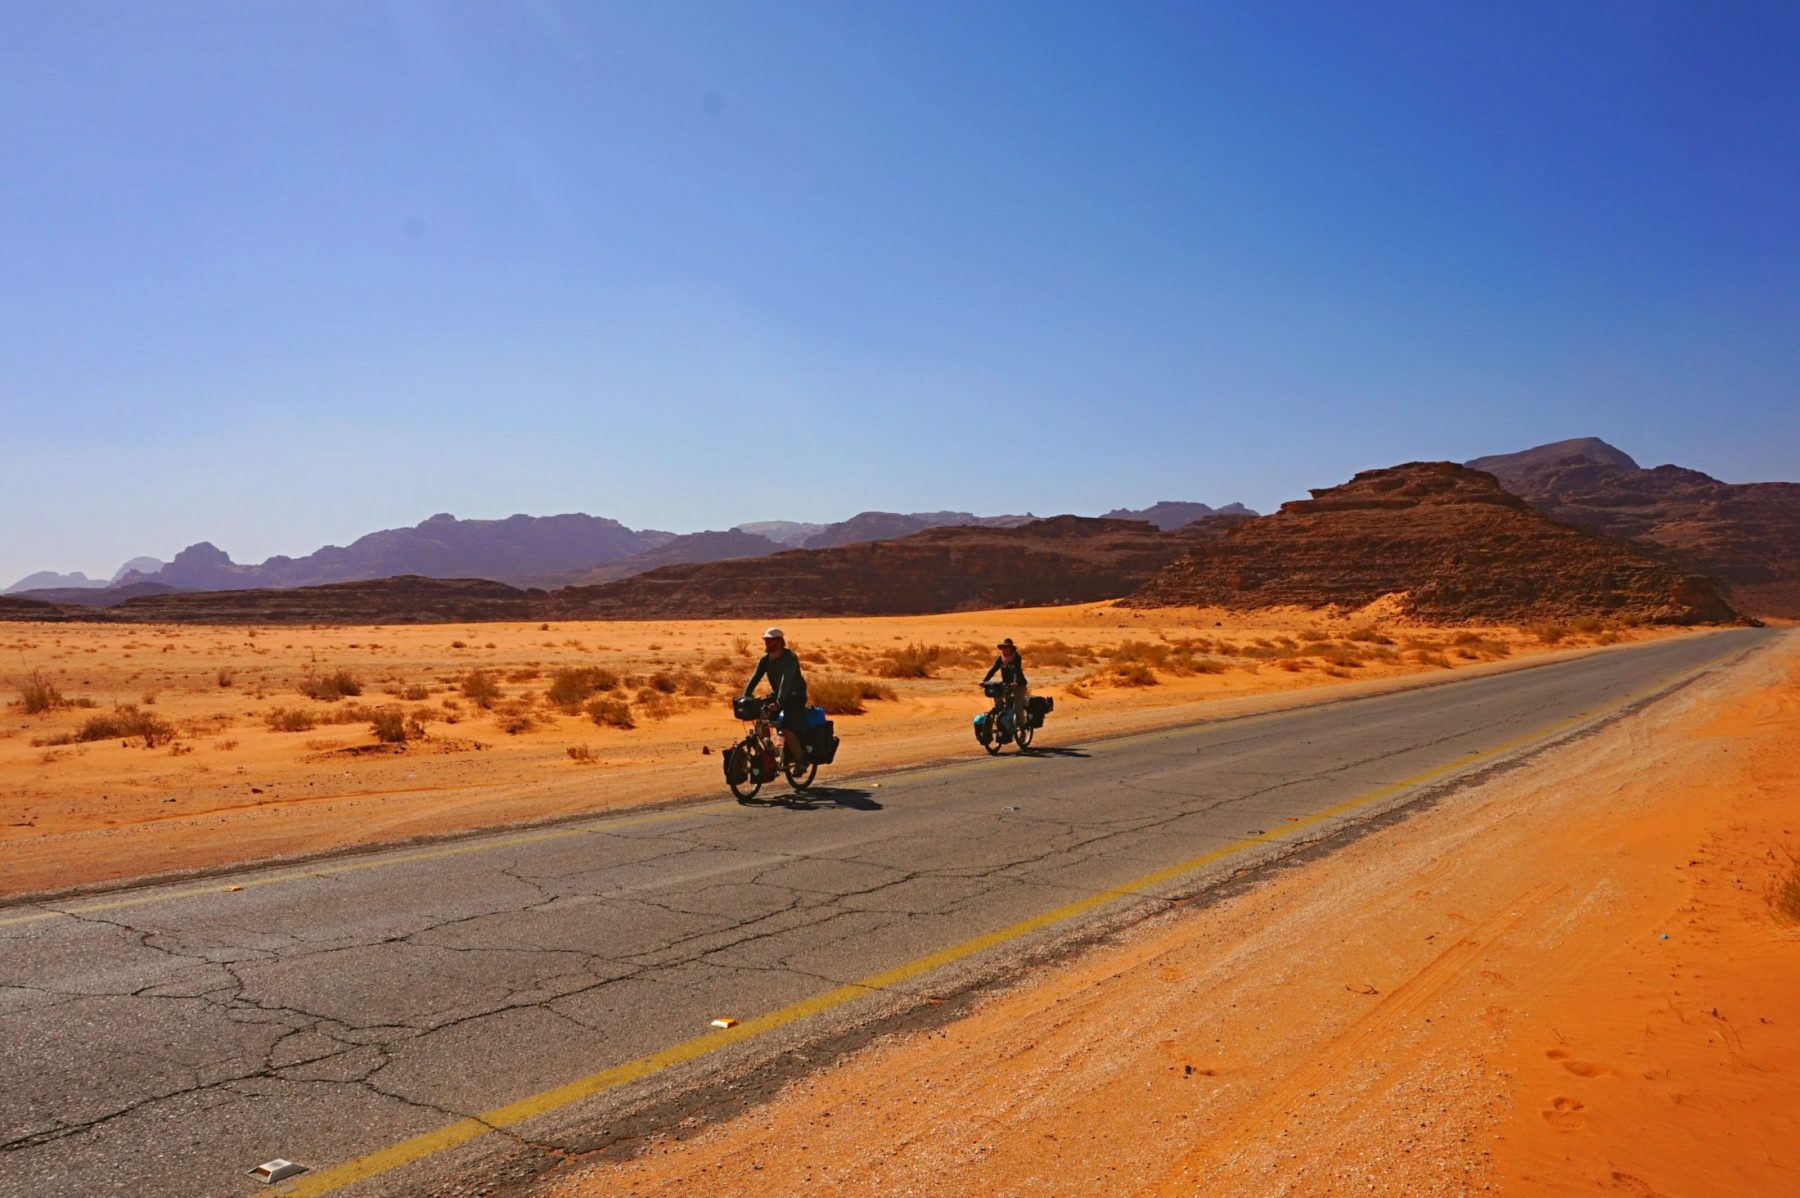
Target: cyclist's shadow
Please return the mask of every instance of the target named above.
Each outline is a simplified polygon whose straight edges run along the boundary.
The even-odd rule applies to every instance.
[[[1039,747],[1032,746],[1022,750],[1022,755],[1029,757],[1041,757],[1090,758],[1090,754],[1084,750],[1076,747],[1050,746]]]
[[[834,807],[860,811],[875,811],[883,809],[883,805],[874,799],[871,792],[862,788],[815,785],[805,791],[795,791],[773,800],[780,805],[797,810],[815,810]]]

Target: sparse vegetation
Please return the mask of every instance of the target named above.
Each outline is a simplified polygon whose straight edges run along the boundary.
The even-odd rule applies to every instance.
[[[68,702],[45,673],[38,669],[31,669],[21,678],[14,681],[19,694],[21,706],[27,715],[42,714],[66,706]]]
[[[808,688],[809,700],[831,714],[855,715],[865,713],[864,701],[892,700],[896,697],[893,688],[875,680],[843,676],[828,676],[811,681]]]
[[[359,696],[363,689],[361,683],[346,670],[340,669],[324,675],[309,675],[301,681],[298,688],[301,693],[313,699],[328,702],[335,702],[347,697]]]
[[[566,752],[569,758],[576,763],[585,765],[598,764],[599,760],[588,745],[584,743],[580,745],[566,746]]]
[[[108,714],[91,716],[74,735],[75,741],[86,742],[114,739],[127,740],[142,738],[146,748],[154,748],[173,739],[176,731],[171,724],[151,713],[140,711],[136,706],[127,704]]]
[[[933,677],[932,670],[945,653],[944,646],[912,643],[902,648],[890,650],[878,664],[877,671],[882,677],[893,678],[923,679]]]
[[[233,684],[236,673],[228,667],[221,667],[217,670],[216,677],[217,685],[221,688],[230,688]]]
[[[270,731],[283,732],[305,732],[313,730],[318,722],[313,713],[302,709],[292,709],[278,706],[267,713],[265,722]]]
[[[1769,885],[1767,896],[1768,903],[1778,918],[1788,923],[1800,923],[1800,859],[1789,854],[1786,868]]]
[[[545,696],[549,703],[571,714],[578,710],[585,701],[599,693],[615,690],[621,684],[618,676],[611,671],[595,667],[572,667],[555,670]]]
[[[484,709],[491,709],[500,698],[502,693],[500,686],[491,673],[477,669],[464,676],[459,685],[460,692],[478,707]]]
[[[622,699],[604,698],[595,698],[587,703],[583,709],[596,725],[628,730],[636,727],[629,704]]]
[[[378,742],[392,744],[403,744],[410,740],[422,738],[425,734],[425,728],[421,720],[415,715],[410,715],[398,705],[388,705],[373,710],[370,714],[370,731]]]

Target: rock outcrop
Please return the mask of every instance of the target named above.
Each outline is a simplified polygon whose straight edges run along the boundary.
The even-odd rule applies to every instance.
[[[1642,469],[1629,457],[1596,438],[1585,438],[1512,454],[1478,459],[1469,464],[1492,471],[1505,487],[1555,519],[1601,534],[1656,548],[1695,571],[1720,578],[1733,605],[1752,615],[1800,619],[1800,484],[1788,482],[1729,484],[1694,470],[1671,465]]]
[[[1285,503],[1277,513],[1241,524],[1221,539],[1198,546],[1124,602],[1137,606],[1195,605],[1247,609],[1287,605],[1355,609],[1390,596],[1410,615],[1439,622],[1520,622],[1598,616],[1682,624],[1735,621],[1740,616],[1722,599],[1717,582],[1629,546],[1554,521],[1503,488],[1494,476],[1450,462],[1425,462],[1360,473],[1343,486],[1314,490],[1312,499]]]

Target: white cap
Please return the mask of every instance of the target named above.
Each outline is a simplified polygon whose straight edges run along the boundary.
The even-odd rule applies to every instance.
[[[763,639],[780,639],[785,640],[783,630],[779,627],[769,627],[763,635]]]

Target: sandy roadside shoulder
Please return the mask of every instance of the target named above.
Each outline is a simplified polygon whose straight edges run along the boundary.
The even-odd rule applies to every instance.
[[[1744,663],[1314,862],[1212,905],[1168,916],[985,1002],[970,1017],[931,1033],[895,1036],[794,1084],[768,1105],[680,1141],[654,1140],[634,1160],[575,1166],[543,1189],[558,1198],[603,1194],[1013,1194],[1402,1195],[1616,1193],[1686,1198],[1787,1193],[1800,1171],[1800,931],[1776,915],[1768,897],[1800,849],[1800,634],[1791,633]]]

